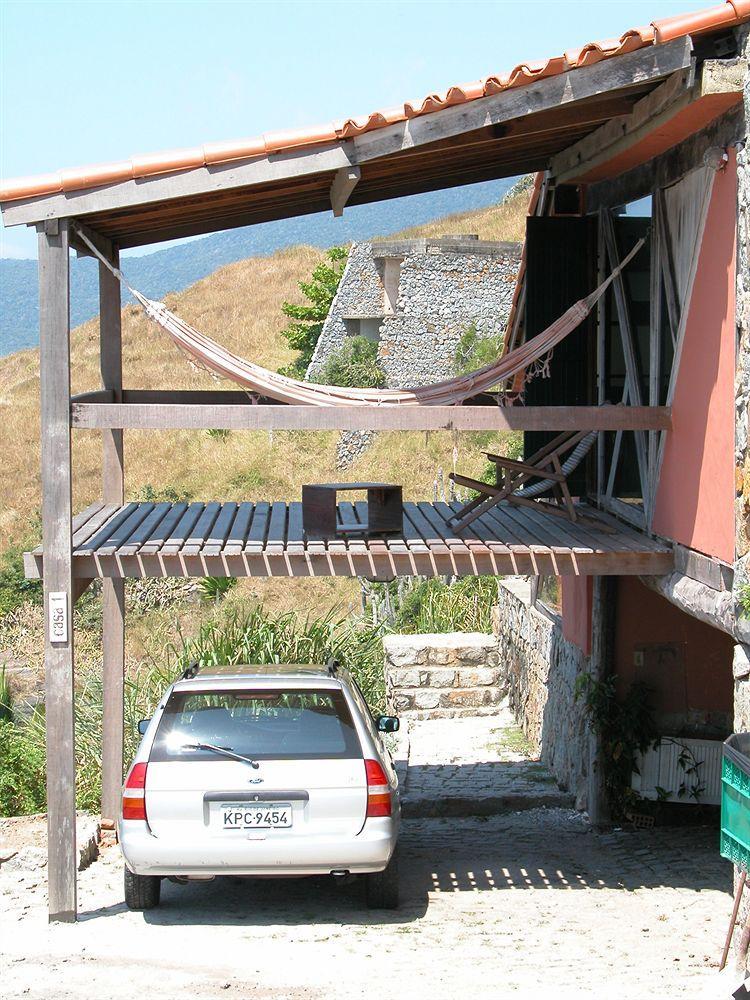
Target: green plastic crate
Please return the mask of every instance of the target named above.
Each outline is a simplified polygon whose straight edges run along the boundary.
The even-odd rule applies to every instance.
[[[745,872],[750,871],[750,733],[737,733],[730,736],[725,742],[723,748],[722,775],[720,854]]]

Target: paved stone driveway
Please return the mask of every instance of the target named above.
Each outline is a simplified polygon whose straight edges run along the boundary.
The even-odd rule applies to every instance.
[[[737,977],[730,971],[719,977],[716,968],[731,905],[729,865],[718,857],[716,829],[704,828],[594,834],[580,815],[567,808],[533,808],[493,816],[405,819],[402,839],[403,905],[397,913],[367,912],[358,882],[336,885],[327,880],[217,880],[207,885],[179,886],[165,882],[162,907],[145,915],[127,912],[122,901],[121,862],[114,847],[80,875],[80,921],[76,926],[47,925],[43,873],[17,862],[0,870],[0,994],[5,998],[214,998],[349,998],[389,996],[441,1000],[454,997],[593,1000],[730,998]],[[471,767],[472,761],[446,749],[442,762],[430,765],[438,731],[412,732],[413,767]],[[442,773],[448,786],[461,781],[450,770]],[[426,788],[419,771],[413,790]],[[517,745],[514,733],[502,738]]]
[[[408,769],[402,795],[404,815],[411,817],[489,815],[537,807],[573,806],[573,797],[559,790],[554,780],[543,766],[529,755],[526,741],[506,705],[491,716],[483,716],[413,721],[408,723]]]

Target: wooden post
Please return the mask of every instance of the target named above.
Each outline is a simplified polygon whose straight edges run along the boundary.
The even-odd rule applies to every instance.
[[[614,602],[616,598],[616,585],[613,579],[608,577],[596,576],[593,581],[592,632],[592,651],[590,659],[590,672],[595,680],[602,680],[606,677],[610,665],[609,660],[614,621]],[[590,726],[588,773],[587,810],[591,824],[595,827],[605,825],[610,819],[600,755],[601,740]]]
[[[44,563],[45,636],[44,640],[47,758],[48,870],[49,920],[75,921],[77,907],[76,874],[77,869],[76,826],[74,718],[74,646],[72,612],[72,495],[70,405],[69,243],[68,221],[63,219],[39,225],[39,250],[42,516]]]
[[[103,824],[114,826],[120,807],[123,759],[124,641],[124,579],[103,579],[103,623],[102,632],[103,656],[102,776],[102,792],[101,813]],[[122,399],[121,302],[120,282],[101,262],[99,268],[100,324],[100,364],[103,389],[112,390],[116,403]],[[123,431],[119,429],[104,429],[103,436],[102,496],[105,503],[122,505],[124,501]],[[119,267],[119,252],[113,247],[108,256],[115,267]]]

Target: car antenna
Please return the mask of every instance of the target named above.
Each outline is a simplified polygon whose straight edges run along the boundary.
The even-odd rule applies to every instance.
[[[200,668],[199,660],[193,660],[188,666],[182,673],[182,679],[188,680],[189,679],[193,679],[197,674]]]

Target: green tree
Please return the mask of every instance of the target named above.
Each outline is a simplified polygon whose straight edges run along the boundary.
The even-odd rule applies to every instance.
[[[348,252],[345,247],[333,247],[326,251],[324,258],[313,270],[311,280],[299,282],[299,288],[309,304],[297,304],[286,301],[282,304],[282,313],[293,321],[281,332],[290,345],[299,355],[292,363],[281,370],[282,374],[300,378],[304,377],[339,284]]]

